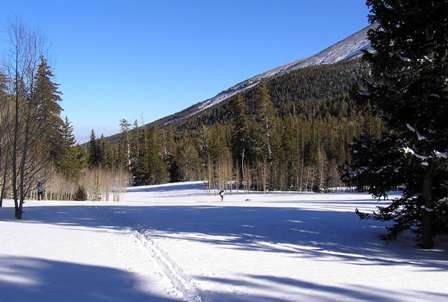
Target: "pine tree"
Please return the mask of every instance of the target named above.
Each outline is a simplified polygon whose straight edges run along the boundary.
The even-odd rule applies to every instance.
[[[60,115],[62,109],[59,103],[61,100],[61,93],[58,89],[58,85],[52,79],[54,76],[48,63],[45,57],[41,56],[36,75],[35,99],[39,104],[39,109],[38,118],[44,121],[44,125],[45,129],[43,129],[44,138],[43,143],[44,141],[49,152],[52,162],[57,161],[62,155],[64,147],[64,142],[61,132],[64,122]]]
[[[79,146],[75,146],[76,141],[73,132],[73,127],[67,117],[66,117],[64,122],[61,128],[61,134],[63,142],[63,152],[59,158],[55,163],[56,168],[59,173],[69,180],[77,181],[81,175],[82,170],[87,166],[85,152]]]
[[[131,124],[125,119],[121,119],[120,122],[120,154],[121,155],[120,162],[121,167],[131,169],[131,163],[130,144],[129,133]]]
[[[64,147],[68,148],[74,146],[76,142],[75,135],[74,137],[73,131],[73,127],[69,120],[68,119],[66,116],[61,127],[61,134]]]
[[[129,138],[129,152],[130,164],[129,168],[133,176],[133,185],[144,185],[148,184],[148,173],[145,155],[142,146],[142,132],[137,120],[134,123],[134,127],[128,136]]]
[[[423,248],[431,248],[433,244],[433,236],[447,226],[447,216],[448,206],[446,202],[448,172],[447,168],[448,150],[448,83],[447,79],[448,57],[448,22],[445,15],[448,10],[448,1],[399,1],[367,0],[371,12],[369,19],[378,26],[369,32],[369,38],[375,51],[364,55],[371,68],[371,77],[358,97],[362,100],[370,103],[383,119],[388,129],[379,139],[364,136],[354,143],[352,150],[353,161],[345,177],[362,185],[368,185],[372,193],[378,196],[384,195],[394,185],[401,184],[405,187],[402,198],[392,202],[390,206],[382,208],[376,214],[377,219],[394,220],[395,224],[390,229],[389,238],[395,237],[400,231],[416,226],[420,243]]]
[[[270,168],[269,167],[273,157],[272,137],[274,132],[274,128],[276,116],[276,111],[272,102],[268,87],[265,83],[262,83],[259,88],[259,96],[256,105],[256,114],[258,125],[258,132],[259,136],[257,140],[257,147],[259,155],[261,158],[261,170],[263,191],[267,191],[268,187],[269,172]]]
[[[103,134],[102,134],[99,141],[100,150],[101,154],[100,155],[102,160],[101,165],[104,168],[110,169],[114,168],[113,151],[113,147],[112,147],[110,142],[105,138]]]
[[[252,139],[250,135],[249,122],[245,101],[242,95],[238,95],[232,102],[232,110],[235,116],[234,119],[234,128],[232,138],[233,153],[235,154],[237,165],[239,167],[240,183],[241,187],[246,177],[245,176],[246,167],[249,163],[253,154],[254,144]]]
[[[92,168],[100,167],[102,163],[103,159],[102,153],[101,146],[99,142],[96,138],[96,136],[94,130],[91,131],[91,132],[89,144],[89,167]]]

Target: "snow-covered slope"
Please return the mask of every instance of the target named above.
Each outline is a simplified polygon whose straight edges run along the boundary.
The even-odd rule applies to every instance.
[[[319,53],[308,58],[292,62],[270,70],[250,78],[235,85],[211,98],[196,104],[182,111],[154,122],[160,125],[166,125],[175,124],[195,115],[204,110],[212,107],[222,102],[239,93],[254,87],[259,84],[262,80],[268,79],[280,76],[290,72],[296,70],[310,66],[325,64],[333,64],[342,61],[361,57],[362,51],[369,48],[370,42],[367,37],[367,32],[373,26],[369,26],[361,30],[335,44],[325,49]]]

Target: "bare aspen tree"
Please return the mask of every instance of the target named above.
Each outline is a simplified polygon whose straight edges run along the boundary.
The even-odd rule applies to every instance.
[[[0,178],[1,182],[0,183],[1,186],[0,191],[0,207],[2,207],[3,200],[5,196],[7,182],[8,176],[8,158],[9,153],[7,148],[8,146],[6,140],[6,132],[10,125],[10,118],[9,112],[10,104],[6,90],[6,77],[0,72],[0,170],[1,168]]]
[[[12,123],[7,135],[10,148],[10,174],[12,194],[15,207],[15,216],[18,220],[22,218],[22,209],[25,198],[35,183],[35,181],[47,161],[43,154],[39,139],[40,139],[46,120],[41,116],[40,107],[40,103],[36,93],[36,75],[41,53],[41,42],[39,36],[28,29],[18,21],[9,26],[10,47],[9,60],[7,67],[8,76],[9,92],[12,98]]]

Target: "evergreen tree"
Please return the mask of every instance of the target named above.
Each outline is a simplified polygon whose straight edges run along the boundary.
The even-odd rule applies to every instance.
[[[131,124],[125,119],[121,119],[120,122],[120,129],[121,133],[120,138],[120,159],[119,159],[121,168],[122,167],[127,167],[130,171],[131,167],[131,158],[129,133]]]
[[[369,38],[375,51],[364,55],[371,68],[371,78],[359,95],[360,99],[370,103],[381,116],[389,130],[378,140],[365,135],[353,145],[352,151],[353,161],[346,175],[348,179],[369,187],[370,192],[378,196],[385,195],[392,185],[404,184],[403,196],[386,207],[379,209],[376,218],[395,221],[395,225],[390,228],[389,238],[395,237],[400,231],[416,226],[420,243],[423,248],[431,248],[433,244],[433,236],[447,226],[448,169],[447,165],[448,153],[448,83],[447,79],[448,61],[448,22],[446,16],[448,9],[448,1],[442,0],[413,1],[367,0],[371,11],[370,22],[379,25],[369,32]]]
[[[134,122],[134,127],[129,134],[129,152],[130,164],[129,168],[133,176],[133,185],[144,185],[148,184],[148,172],[146,168],[146,159],[144,155],[144,150],[142,150],[142,132],[139,126],[137,121]]]
[[[94,130],[91,131],[91,132],[89,144],[89,167],[92,168],[100,167],[102,163],[103,159],[102,153],[101,146],[96,137]]]
[[[114,155],[113,148],[110,142],[105,138],[103,134],[102,134],[99,141],[102,163],[101,161],[101,166],[104,168],[111,169],[115,168],[114,165]]]
[[[245,100],[241,94],[233,100],[232,105],[232,110],[235,116],[233,121],[234,127],[232,138],[232,142],[233,152],[235,154],[236,164],[239,168],[240,184],[241,187],[245,177],[246,167],[249,163],[253,154],[254,144],[252,139],[250,135],[249,124],[249,118],[248,118]]]
[[[67,117],[66,117],[63,124],[61,128],[62,146],[63,146],[62,151],[57,161],[55,162],[56,170],[65,177],[70,180],[77,181],[86,165],[86,161],[84,152],[79,146],[75,146],[76,141],[73,132],[73,128]]]
[[[62,109],[59,103],[61,100],[61,93],[58,89],[58,84],[54,83],[52,78],[54,77],[45,57],[41,56],[36,75],[35,100],[39,105],[38,118],[45,122],[43,131],[44,137],[44,142],[49,151],[52,162],[58,161],[63,153],[64,145],[61,129],[64,124],[64,122],[60,115]]]
[[[73,133],[73,127],[69,120],[68,119],[66,116],[61,127],[61,134],[64,147],[68,147],[67,148],[71,147],[75,145],[76,141],[75,137]]]
[[[182,172],[176,160],[173,155],[168,155],[166,161],[168,166],[168,170],[169,176],[171,182],[178,182],[183,180],[182,177]]]
[[[269,165],[273,158],[272,135],[273,137],[276,114],[267,85],[266,83],[262,83],[259,88],[258,93],[259,93],[258,100],[256,104],[256,116],[258,124],[258,139],[256,140],[257,150],[261,159],[261,178],[263,191],[267,191],[268,187],[269,171]]]

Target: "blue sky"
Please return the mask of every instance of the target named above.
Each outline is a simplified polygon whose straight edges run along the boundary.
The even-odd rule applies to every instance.
[[[98,133],[111,134],[117,132],[120,119],[152,121],[210,97],[240,81],[271,68],[311,55],[334,43],[367,25],[367,9],[364,0],[323,0],[319,1],[293,0],[140,0],[15,0],[2,2],[0,13],[0,26],[4,29],[9,21],[17,17],[30,26],[39,30],[45,38],[48,47],[49,59],[62,92],[64,113],[74,124],[77,138],[81,141],[86,140],[92,127]],[[6,47],[5,32],[1,30],[0,48],[3,56]]]

